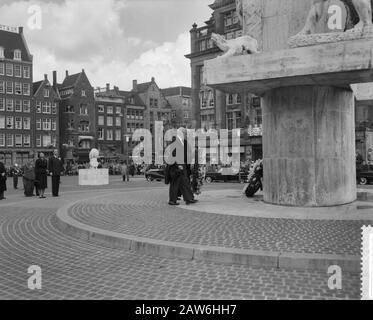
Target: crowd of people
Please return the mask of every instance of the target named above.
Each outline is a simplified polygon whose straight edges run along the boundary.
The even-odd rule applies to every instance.
[[[14,189],[18,189],[19,179],[22,177],[24,194],[27,197],[37,196],[41,199],[45,199],[45,191],[48,187],[48,176],[51,176],[52,194],[54,198],[59,196],[60,177],[64,174],[64,169],[62,160],[59,157],[58,152],[56,149],[48,160],[43,153],[39,153],[37,161],[29,160],[23,167],[19,167],[17,163],[10,169],[8,174],[3,162],[0,161],[0,200],[6,199],[4,195],[5,191],[7,191],[7,181],[8,175],[11,176],[13,180],[13,185]]]

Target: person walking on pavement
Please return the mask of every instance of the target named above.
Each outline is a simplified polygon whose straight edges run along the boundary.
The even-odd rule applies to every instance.
[[[35,164],[35,178],[38,182],[38,186],[40,199],[44,199],[45,198],[44,194],[47,187],[47,175],[48,163],[43,153],[40,153],[38,158]]]
[[[180,128],[177,136],[173,138],[173,143],[175,148],[171,154],[166,155],[166,161],[169,165],[166,174],[168,177],[166,183],[169,182],[170,184],[169,197],[169,205],[173,206],[178,205],[177,200],[179,200],[179,196],[183,196],[186,205],[194,204],[198,202],[194,197],[191,186],[190,181],[191,172],[190,167],[188,163],[188,156],[192,155],[191,151],[186,138],[187,133],[185,129]],[[180,163],[178,164],[176,160],[171,164],[171,160],[170,155],[173,159],[177,158],[177,151],[181,151],[179,150],[183,151],[182,158],[180,154],[178,157],[182,159],[184,163]]]
[[[13,168],[12,167],[11,172],[13,179],[13,185],[14,189],[18,189],[18,178],[21,174],[21,172],[18,166],[18,164],[15,164]]]
[[[52,178],[52,193],[53,197],[58,197],[59,195],[59,190],[61,173],[63,172],[63,167],[62,162],[60,158],[58,158],[58,151],[54,150],[53,156],[49,159],[48,170]]]
[[[123,162],[121,168],[121,173],[123,178],[123,182],[127,181],[125,180],[129,181],[128,167],[126,163],[127,162]]]
[[[6,198],[4,196],[4,192],[7,191],[6,181],[7,179],[6,174],[6,170],[4,165],[3,162],[0,162],[0,200],[5,200]]]

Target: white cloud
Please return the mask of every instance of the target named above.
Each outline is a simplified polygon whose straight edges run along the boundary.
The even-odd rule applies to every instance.
[[[63,2],[38,1],[15,1],[7,5],[0,5],[0,18],[1,24],[25,26],[25,35],[31,52],[34,56],[34,81],[42,79],[44,73],[50,73],[57,69],[60,82],[67,68],[71,73],[79,72],[83,67],[86,71],[93,86],[103,86],[107,81],[129,90],[133,78],[142,81],[149,81],[153,75],[161,87],[181,85],[190,85],[190,72],[189,61],[183,56],[190,51],[190,41],[188,32],[181,35],[173,42],[157,44],[151,39],[141,39],[127,35],[121,24],[121,14],[126,8],[126,1],[106,0],[67,0]],[[29,30],[26,25],[29,18],[27,10],[31,4],[39,4],[43,11],[42,30]]]

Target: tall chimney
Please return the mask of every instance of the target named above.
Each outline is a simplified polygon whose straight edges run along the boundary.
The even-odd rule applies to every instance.
[[[109,92],[110,90],[110,83],[107,83],[106,86],[106,91]]]
[[[66,70],[66,77],[70,76],[69,75],[68,70]]]
[[[152,77],[151,79],[151,83],[152,81],[154,84],[155,80],[155,77]]]
[[[135,91],[136,92],[138,88],[137,87],[138,83],[137,80],[133,80],[133,91]]]
[[[57,71],[53,71],[53,87],[56,88],[57,86]]]
[[[48,79],[48,75],[46,74],[44,74],[44,78],[46,82]]]

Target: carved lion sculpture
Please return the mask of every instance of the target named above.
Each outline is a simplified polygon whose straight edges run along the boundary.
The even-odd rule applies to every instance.
[[[92,149],[90,152],[89,156],[90,160],[90,167],[94,169],[98,169],[97,168],[99,164],[97,159],[99,158],[99,151],[96,149]]]
[[[225,58],[239,55],[259,53],[257,40],[249,36],[243,36],[235,39],[227,40],[222,36],[218,34],[213,33],[211,38],[214,43],[225,53],[218,58]]]
[[[360,22],[356,24],[354,28],[356,30],[363,30],[364,28],[372,26],[372,4],[373,0],[341,0],[352,13],[352,15],[357,14]],[[321,14],[324,3],[328,0],[313,0],[313,4],[311,9],[308,15],[306,23],[299,35],[311,34],[314,27],[318,20],[318,18]]]

